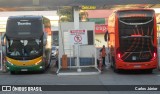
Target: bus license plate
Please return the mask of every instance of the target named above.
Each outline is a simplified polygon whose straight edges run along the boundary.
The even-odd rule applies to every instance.
[[[132,60],[136,60],[136,56],[132,56]]]
[[[21,69],[21,71],[28,71],[28,69]]]
[[[140,65],[135,65],[134,68],[140,68],[142,66]]]

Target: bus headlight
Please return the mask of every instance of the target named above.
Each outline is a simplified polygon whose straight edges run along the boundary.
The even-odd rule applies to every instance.
[[[43,61],[41,60],[40,60],[34,64],[37,65],[41,62]]]
[[[9,64],[13,66],[13,64],[11,62],[7,61]]]
[[[44,68],[42,67],[44,66],[40,66],[40,69]]]

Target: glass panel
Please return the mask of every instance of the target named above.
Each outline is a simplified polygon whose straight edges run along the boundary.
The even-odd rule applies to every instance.
[[[24,59],[26,57],[31,59],[32,58],[38,57],[41,53],[42,55],[42,51],[43,45],[41,44],[43,44],[41,40],[39,39],[34,39],[30,40],[8,40],[7,43],[7,55],[10,57],[12,57],[16,59],[16,58],[18,59],[22,59],[22,58]]]

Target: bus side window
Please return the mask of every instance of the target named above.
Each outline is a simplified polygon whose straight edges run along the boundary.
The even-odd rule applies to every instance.
[[[104,39],[106,42],[110,40],[110,37],[108,32],[107,30],[104,36]]]

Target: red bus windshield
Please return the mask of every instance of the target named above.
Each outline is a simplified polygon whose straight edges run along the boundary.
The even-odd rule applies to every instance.
[[[154,41],[154,20],[153,11],[147,11],[141,10],[139,11],[135,10],[137,11],[131,10],[133,11],[122,11],[118,12],[118,23],[119,41],[120,45],[119,49],[122,54],[124,54],[122,58],[125,61],[148,61],[151,59],[152,59],[154,50],[153,39]],[[135,59],[133,60],[133,57],[135,57]]]

